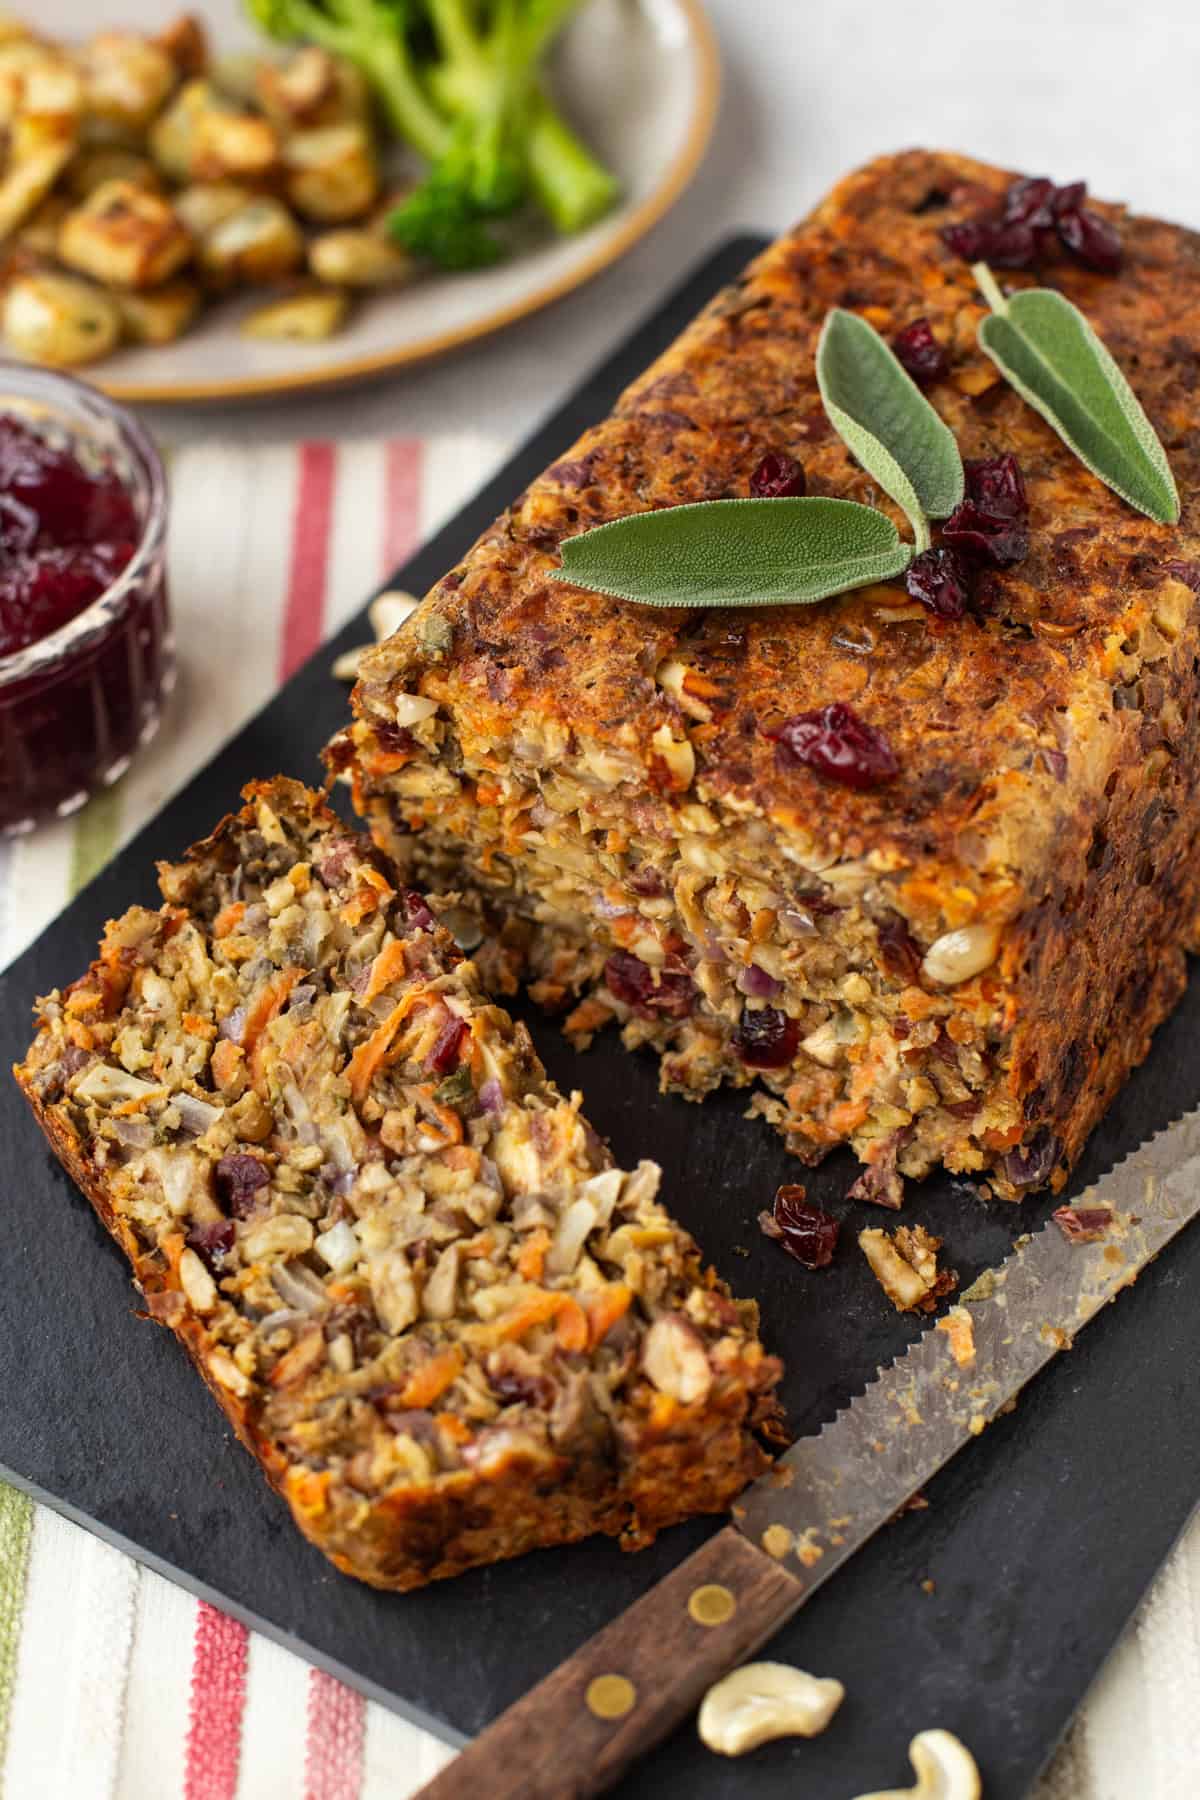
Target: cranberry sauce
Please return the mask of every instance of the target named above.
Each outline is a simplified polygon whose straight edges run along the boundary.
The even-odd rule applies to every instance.
[[[29,828],[42,817],[65,815],[81,805],[91,790],[120,776],[138,745],[153,734],[172,672],[163,562],[165,495],[157,455],[134,421],[79,383],[38,369],[4,370],[5,389],[17,403],[0,401],[0,835]],[[36,402],[35,423],[23,413],[21,402]]]
[[[89,475],[72,449],[64,444],[54,444],[14,415],[0,415],[0,657],[24,648],[65,625],[104,591],[133,557],[141,533],[132,498],[110,470]]]

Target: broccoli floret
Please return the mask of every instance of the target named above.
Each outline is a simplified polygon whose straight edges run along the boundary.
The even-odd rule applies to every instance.
[[[589,225],[615,202],[617,182],[576,137],[539,86],[540,65],[554,37],[581,0],[245,0],[252,16],[273,37],[314,42],[358,65],[378,95],[391,125],[430,165],[423,181],[389,219],[390,230],[409,250],[454,270],[487,265],[505,253],[487,222],[514,212],[528,197],[538,202],[561,233]]]
[[[568,234],[584,229],[605,215],[618,200],[620,189],[616,177],[589,152],[544,94],[538,90],[531,99],[528,126],[527,152],[530,183],[535,197],[559,233]]]

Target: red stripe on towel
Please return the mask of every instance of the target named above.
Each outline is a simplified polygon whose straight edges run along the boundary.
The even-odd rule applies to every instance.
[[[243,1716],[245,1707],[248,1636],[246,1628],[202,1601],[197,1608],[193,1650],[189,1725],[186,1744],[184,1800],[234,1800],[238,1779]]]
[[[359,1800],[363,1774],[363,1747],[365,1731],[365,1700],[329,1675],[313,1668],[309,1676],[305,1765],[305,1800]]]
[[[420,535],[423,445],[419,439],[394,439],[387,443],[385,453],[383,536],[381,548],[384,578],[393,574],[418,546]]]
[[[279,678],[283,682],[318,648],[322,640],[329,551],[333,513],[336,465],[334,445],[326,442],[309,442],[300,446],[293,516],[289,573],[279,651]]]

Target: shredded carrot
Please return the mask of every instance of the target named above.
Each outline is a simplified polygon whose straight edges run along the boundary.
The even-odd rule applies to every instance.
[[[517,1271],[524,1280],[536,1282],[541,1280],[544,1270],[545,1255],[551,1241],[548,1231],[544,1228],[538,1228],[525,1243],[517,1259]]]
[[[505,1341],[517,1340],[536,1326],[547,1322],[557,1315],[563,1296],[543,1289],[497,1320],[500,1338]]]
[[[184,1031],[190,1035],[207,1040],[214,1038],[217,1034],[217,1028],[211,1021],[198,1014],[190,1012],[184,1015],[182,1022]]]
[[[656,1393],[651,1407],[649,1424],[652,1431],[661,1432],[668,1428],[673,1421],[678,1404],[672,1396],[662,1393]]]
[[[242,1047],[248,1053],[252,1052],[266,1027],[278,1013],[302,971],[290,965],[264,985],[246,1018],[242,1034]]]
[[[367,1006],[385,990],[394,981],[403,979],[407,973],[406,947],[400,940],[393,940],[380,951],[372,963],[367,986],[361,997],[360,1004]]]
[[[70,1043],[81,1050],[90,1050],[94,1048],[95,1042],[93,1032],[79,1019],[69,1019],[66,1025],[66,1034]]]
[[[443,1146],[455,1146],[463,1142],[463,1125],[460,1115],[452,1108],[436,1101],[433,1088],[424,1084],[415,1092],[423,1117],[423,1128],[427,1133],[431,1130],[439,1136]]]
[[[611,1329],[629,1310],[632,1300],[632,1290],[623,1283],[609,1283],[586,1300],[589,1330],[589,1346],[594,1347],[601,1343]]]
[[[400,1402],[407,1407],[421,1409],[430,1407],[454,1381],[462,1370],[463,1358],[461,1350],[456,1346],[435,1354],[411,1373],[400,1392]]]
[[[213,936],[218,939],[231,935],[241,922],[246,910],[246,903],[240,900],[229,903],[216,915],[213,924]]]
[[[559,1347],[566,1352],[582,1352],[588,1347],[589,1335],[588,1319],[581,1305],[570,1296],[562,1295],[557,1316],[556,1337]]]
[[[471,1441],[473,1435],[469,1427],[455,1414],[444,1411],[434,1415],[434,1422],[437,1427],[454,1441],[461,1444]]]
[[[356,1104],[361,1104],[378,1069],[385,1064],[395,1035],[407,1014],[417,1006],[426,1004],[422,995],[412,994],[402,999],[371,1035],[356,1047],[346,1067],[352,1097]]]
[[[347,923],[356,924],[378,908],[381,902],[392,897],[394,890],[382,875],[368,865],[359,869],[360,886],[340,910],[340,915]]]
[[[177,1273],[180,1260],[186,1244],[185,1236],[181,1233],[172,1232],[167,1234],[161,1239],[159,1247],[167,1259],[169,1267],[173,1274]]]
[[[983,1134],[983,1144],[990,1149],[1007,1149],[1020,1142],[1023,1135],[1023,1126],[1019,1123],[1007,1129],[991,1128]]]
[[[103,1005],[103,995],[98,989],[82,988],[70,993],[65,1009],[69,1015],[76,1016],[92,1011]]]
[[[350,1282],[332,1282],[328,1284],[327,1291],[330,1297],[336,1301],[346,1303],[353,1303],[363,1298],[363,1288],[360,1282],[348,1281]]]
[[[314,1471],[292,1467],[288,1479],[289,1497],[300,1512],[312,1516],[319,1516],[327,1509],[327,1493],[332,1478],[330,1470]]]
[[[846,1101],[832,1108],[829,1114],[829,1122],[840,1134],[845,1135],[852,1131],[868,1117],[870,1109],[866,1101]]]
[[[414,758],[415,746],[413,751],[378,751],[363,758],[363,766],[367,773],[376,776],[386,775],[404,768]]]
[[[250,1077],[253,1086],[258,1090],[262,1080],[262,1040],[267,1026],[279,1012],[302,972],[298,967],[290,966],[281,971],[273,980],[267,983],[247,1016],[243,1032],[243,1047],[249,1058]]]
[[[111,1109],[111,1116],[116,1117],[130,1116],[142,1110],[151,1100],[164,1097],[168,1090],[164,1087],[159,1087],[143,1095],[137,1095],[118,1104]]]
[[[224,1038],[215,1047],[210,1058],[210,1066],[215,1084],[222,1091],[226,1091],[233,1086],[244,1057],[241,1047]]]

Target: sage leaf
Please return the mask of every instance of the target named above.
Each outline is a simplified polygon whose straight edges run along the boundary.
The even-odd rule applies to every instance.
[[[1172,471],[1161,443],[1123,373],[1083,314],[1063,294],[1047,289],[1024,289],[1005,299],[986,264],[972,270],[993,311],[978,327],[979,344],[1022,398],[1045,419],[1087,468],[1129,504],[1159,523],[1175,524],[1180,516],[1180,502]]]
[[[826,318],[817,349],[816,373],[824,406],[832,424],[857,459],[910,518],[918,551],[929,546],[928,518],[948,517],[962,500],[964,489],[963,467],[955,438],[872,325],[857,315],[835,308]]]
[[[562,566],[552,577],[585,589],[655,607],[737,607],[808,604],[866,584],[890,579],[906,570],[912,553],[885,514],[851,501],[825,497],[723,500],[683,505],[623,517],[567,539],[561,544]]]

